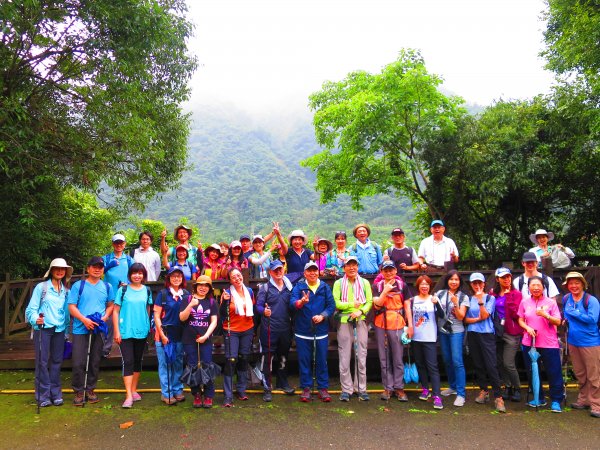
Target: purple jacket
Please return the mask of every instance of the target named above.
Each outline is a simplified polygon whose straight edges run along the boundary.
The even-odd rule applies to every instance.
[[[522,335],[524,331],[518,322],[518,312],[519,306],[522,300],[522,293],[513,287],[512,286],[510,291],[506,294],[505,305],[505,316],[504,332],[510,335],[517,336]],[[489,293],[495,297],[499,295],[492,291]]]

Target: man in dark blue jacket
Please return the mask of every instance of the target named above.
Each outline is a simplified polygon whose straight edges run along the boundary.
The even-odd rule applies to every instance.
[[[257,302],[257,310],[263,317],[261,324],[260,341],[262,358],[261,363],[263,376],[266,381],[263,396],[263,400],[269,403],[272,399],[271,373],[273,368],[273,361],[277,360],[276,379],[276,388],[281,389],[288,395],[293,395],[295,391],[288,383],[286,364],[291,343],[291,321],[289,304],[292,288],[292,284],[284,275],[283,263],[278,259],[270,263],[269,270],[270,280],[258,289]]]
[[[292,291],[290,301],[290,307],[295,313],[295,322],[294,329],[300,376],[300,385],[302,392],[300,400],[308,403],[311,399],[311,388],[316,380],[319,398],[324,402],[331,402],[331,397],[328,392],[329,383],[327,363],[328,337],[328,318],[335,312],[335,303],[331,289],[327,284],[319,280],[319,268],[315,262],[311,261],[304,266],[304,276],[305,280],[298,282]],[[314,364],[312,377],[311,368]]]

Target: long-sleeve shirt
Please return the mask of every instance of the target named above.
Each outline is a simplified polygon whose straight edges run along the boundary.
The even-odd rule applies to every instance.
[[[49,279],[35,286],[28,305],[25,312],[26,319],[28,323],[37,328],[36,321],[42,312],[44,315],[44,328],[55,327],[56,332],[65,331],[68,327],[70,318],[68,310],[67,297],[67,291],[61,283],[58,293]],[[45,288],[45,294],[43,300],[42,295]]]
[[[359,318],[359,320],[365,320],[368,313],[373,305],[371,285],[367,280],[360,278],[360,282],[362,283],[365,299],[365,303],[361,304],[357,309],[354,305],[354,288],[353,283],[348,282],[347,302],[342,301],[342,279],[337,280],[334,284],[333,289],[333,295],[335,302],[336,309],[340,314],[340,319],[341,323],[347,323],[350,315],[351,314],[357,311],[361,311],[362,314]]]
[[[583,297],[579,301],[575,302],[571,294],[566,295],[563,299],[564,311],[565,318],[568,320],[568,343],[577,347],[587,347],[600,346],[600,332],[598,328],[598,320],[600,312],[600,305],[597,298],[585,292]],[[584,305],[587,296],[587,309]]]

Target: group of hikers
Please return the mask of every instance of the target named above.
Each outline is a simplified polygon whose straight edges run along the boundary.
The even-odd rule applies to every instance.
[[[185,400],[184,383],[190,387],[194,407],[212,408],[215,394],[215,378],[223,371],[223,407],[233,407],[234,398],[245,402],[251,376],[263,386],[263,401],[271,402],[274,388],[292,396],[297,392],[288,382],[287,361],[293,339],[298,359],[300,402],[311,402],[314,392],[322,402],[330,402],[327,356],[330,327],[336,329],[342,402],[348,402],[355,394],[361,402],[370,400],[367,385],[367,346],[370,327],[374,330],[383,388],[381,400],[409,401],[403,386],[412,380],[421,384],[420,400],[431,402],[434,409],[444,408],[443,397],[455,396],[453,406],[460,407],[466,403],[465,347],[469,352],[480,389],[475,403],[486,404],[492,395],[495,411],[506,412],[505,400],[522,402],[521,383],[515,360],[520,349],[531,386],[538,358],[543,362],[549,384],[550,411],[560,413],[566,397],[558,329],[566,329],[567,348],[579,386],[578,398],[570,406],[575,409],[590,409],[591,417],[600,417],[600,362],[599,301],[587,291],[587,281],[579,272],[568,272],[562,284],[567,294],[562,297],[552,278],[541,272],[546,264],[565,264],[558,251],[569,260],[575,256],[568,247],[547,245],[555,236],[541,229],[529,236],[536,246],[522,255],[523,274],[515,278],[508,267],[498,267],[488,287],[483,273],[471,273],[466,284],[454,267],[460,257],[455,242],[446,236],[442,220],[431,221],[431,235],[422,241],[417,251],[405,245],[405,232],[399,227],[391,231],[392,246],[384,251],[371,238],[368,224],[359,224],[352,230],[357,242],[347,247],[346,232],[335,232],[334,242],[315,237],[312,251],[307,247],[308,239],[303,230],[293,230],[285,241],[276,222],[267,237],[243,235],[229,244],[226,255],[219,244],[191,246],[192,230],[181,224],[175,230],[176,246],[168,247],[162,232],[161,257],[151,247],[153,236],[148,232],[140,233],[140,246],[130,255],[125,253],[126,241],[120,232],[112,236],[113,253],[89,259],[86,278],[69,285],[73,269],[62,257],[53,260],[41,283],[34,288],[25,316],[34,329],[36,399],[40,407],[63,404],[60,374],[67,332],[71,327],[74,406],[100,401],[95,391],[101,359],[116,342],[123,360],[123,380],[126,392],[123,408],[130,408],[142,398],[137,389],[148,334],[155,342],[162,401],[170,406]],[[217,329],[222,330],[225,358],[223,369],[213,362],[213,338]],[[536,386],[526,400],[529,406],[537,408],[548,404],[542,384]],[[159,280],[162,262],[165,268],[164,286],[154,298],[146,282]],[[442,391],[437,356],[439,345],[450,387]],[[264,279],[254,291],[244,283],[244,270],[254,268],[251,278]],[[441,289],[436,292],[428,272],[445,272]],[[260,361],[251,363],[254,334],[258,334]],[[421,272],[412,288],[401,275],[411,271]],[[405,346],[413,355],[417,373],[403,361]],[[277,239],[275,256],[263,248],[272,237]],[[213,287],[213,281],[225,279],[227,287],[221,291]],[[321,278],[329,276],[334,276],[333,289]]]

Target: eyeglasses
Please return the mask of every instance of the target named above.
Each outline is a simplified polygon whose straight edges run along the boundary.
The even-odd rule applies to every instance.
[[[336,237],[341,236],[346,236],[346,232],[344,231],[336,231],[335,234]]]

